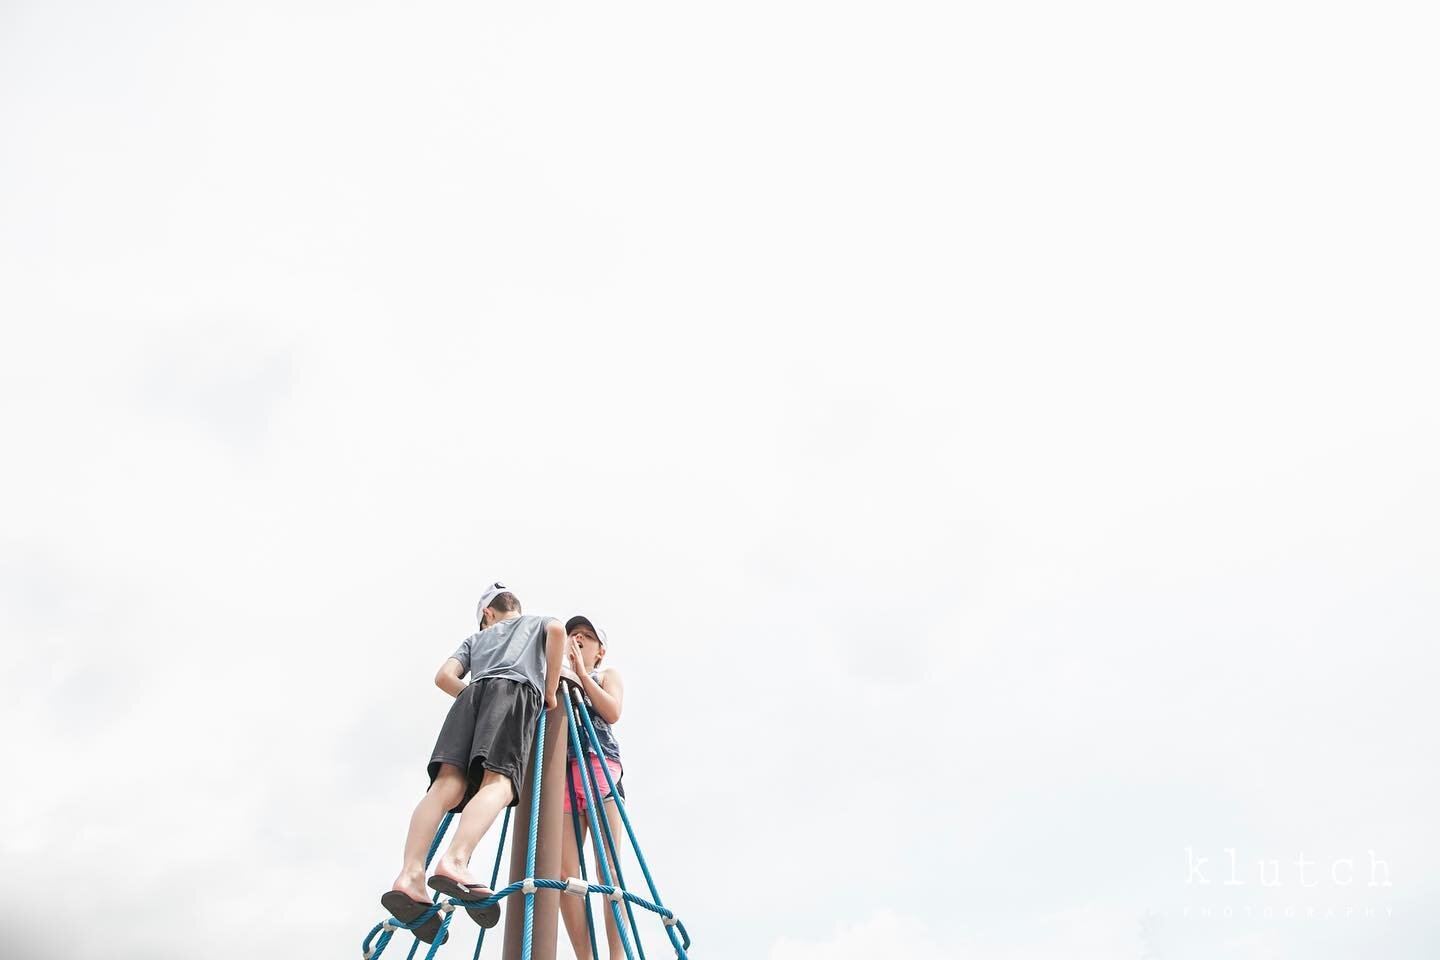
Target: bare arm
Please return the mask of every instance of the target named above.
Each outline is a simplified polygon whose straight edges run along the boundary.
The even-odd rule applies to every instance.
[[[435,676],[435,684],[441,689],[453,697],[457,697],[466,685],[461,678],[464,672],[464,668],[458,659],[451,657],[442,664]]]
[[[552,620],[546,626],[546,673],[545,704],[547,709],[555,707],[558,702],[556,697],[566,644],[566,636],[562,625],[557,621]]]
[[[623,680],[617,670],[611,669],[603,672],[598,683],[589,676],[581,673],[581,680],[586,694],[593,704],[594,712],[608,723],[613,725],[619,721],[622,710],[624,694]]]

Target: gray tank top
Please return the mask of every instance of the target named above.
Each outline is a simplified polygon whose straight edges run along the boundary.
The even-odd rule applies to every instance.
[[[595,729],[596,736],[600,744],[603,755],[612,760],[620,763],[620,753],[618,743],[614,735],[611,725],[597,714],[590,699],[587,695],[585,701],[588,708],[591,721]],[[593,748],[588,742],[588,737],[582,729],[580,732],[582,745],[586,750],[587,756]],[[594,671],[589,675],[599,684],[600,671]],[[573,748],[566,751],[573,760]]]
[[[546,627],[555,618],[539,616],[522,616],[500,622],[465,639],[451,656],[462,665],[462,678],[468,672],[474,680],[501,678],[527,682],[543,695],[546,669],[545,646]]]

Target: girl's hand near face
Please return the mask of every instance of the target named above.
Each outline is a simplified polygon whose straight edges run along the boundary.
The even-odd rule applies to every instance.
[[[586,674],[581,646],[577,640],[570,639],[569,654],[572,667],[579,676],[583,678]]]

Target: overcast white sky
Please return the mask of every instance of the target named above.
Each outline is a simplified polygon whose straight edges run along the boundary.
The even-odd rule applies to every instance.
[[[5,667],[0,676],[0,955],[68,960],[352,956],[379,911],[446,701],[430,676],[470,628],[477,591],[495,577],[514,584],[531,613],[587,612],[609,628],[630,687],[621,738],[635,822],[663,892],[708,958],[990,960],[1410,960],[1440,948],[1436,669],[1440,388],[1436,388],[1437,18],[1420,3],[617,3],[5,2],[0,4],[0,624]],[[1280,886],[1261,887],[1258,860],[1281,860]],[[1392,885],[1369,887],[1372,850]],[[1225,886],[1232,848],[1245,886]]]

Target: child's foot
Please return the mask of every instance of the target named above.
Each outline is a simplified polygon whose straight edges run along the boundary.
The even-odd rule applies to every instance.
[[[465,866],[441,859],[436,862],[432,879],[437,878],[448,880],[464,888],[477,888],[488,889],[483,880],[476,876]],[[434,888],[433,881],[430,885]]]
[[[442,861],[429,881],[429,886],[442,894],[461,901],[478,901],[487,899],[494,894],[489,887],[464,868],[457,869],[455,865],[447,865]],[[495,926],[500,919],[500,909],[497,903],[483,909],[467,907],[467,912],[478,925],[487,928]]]
[[[402,923],[413,924],[433,906],[429,900],[417,900],[402,892],[391,890],[382,895],[381,902],[387,911]],[[426,943],[433,943],[439,934],[442,921],[439,913],[435,913],[412,931],[417,938]],[[448,940],[448,931],[441,939],[442,944]]]
[[[413,874],[403,871],[396,879],[392,885],[391,890],[401,893],[413,900],[420,901],[427,901],[431,898],[425,887],[425,880],[423,872]]]

